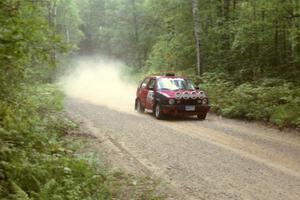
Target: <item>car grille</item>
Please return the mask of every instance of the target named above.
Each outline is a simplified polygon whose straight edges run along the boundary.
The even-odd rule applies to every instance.
[[[177,105],[197,105],[198,104],[197,101],[198,100],[190,99],[185,100],[187,99],[182,99],[181,98],[180,103],[177,103],[177,100],[176,103]]]

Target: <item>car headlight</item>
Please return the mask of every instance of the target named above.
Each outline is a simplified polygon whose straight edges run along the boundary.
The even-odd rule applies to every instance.
[[[206,96],[204,92],[202,91],[200,91],[200,97],[205,97]]]
[[[201,91],[198,91],[196,92],[197,98],[201,98],[202,96],[200,92]]]
[[[169,104],[172,105],[176,102],[175,101],[174,99],[169,99]]]
[[[190,96],[188,92],[184,92],[182,96],[184,99],[189,99]]]
[[[196,99],[197,98],[197,94],[194,90],[190,95],[192,99]]]
[[[203,99],[202,102],[203,106],[204,105],[208,104],[208,100],[207,99]]]
[[[180,100],[182,95],[181,94],[180,92],[176,92],[175,97],[177,100]]]

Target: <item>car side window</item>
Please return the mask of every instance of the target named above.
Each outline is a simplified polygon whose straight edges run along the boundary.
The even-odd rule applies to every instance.
[[[144,88],[142,89],[146,88],[147,85],[149,81],[149,78],[147,78],[142,82],[141,87],[142,88]]]
[[[150,83],[149,84],[148,89],[153,90],[154,89],[156,80],[155,79],[151,79]]]

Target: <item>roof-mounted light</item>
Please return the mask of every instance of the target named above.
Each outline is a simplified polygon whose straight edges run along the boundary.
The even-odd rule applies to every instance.
[[[175,76],[175,73],[166,73],[165,76]]]

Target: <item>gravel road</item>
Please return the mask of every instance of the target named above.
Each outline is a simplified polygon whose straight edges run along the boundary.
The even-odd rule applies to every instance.
[[[108,137],[120,152],[124,152],[151,173],[169,183],[179,195],[174,198],[179,199],[234,200],[300,200],[300,134],[296,132],[282,132],[259,124],[227,119],[223,119],[211,114],[205,121],[199,121],[194,118],[169,119],[162,121],[156,120],[150,113],[138,114],[133,111],[123,112],[103,106],[93,104],[80,100],[69,98],[66,101],[66,108],[68,113],[75,116],[91,128],[93,134],[101,138]]]

